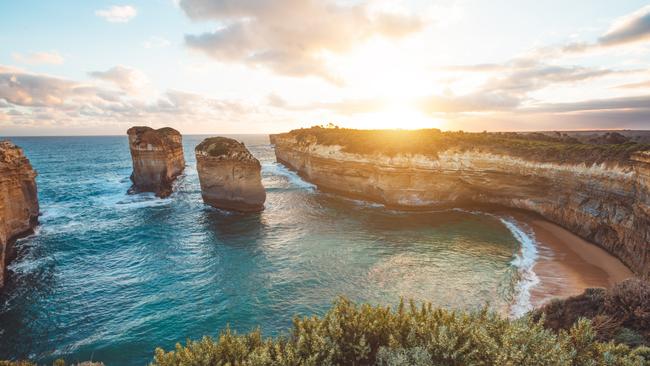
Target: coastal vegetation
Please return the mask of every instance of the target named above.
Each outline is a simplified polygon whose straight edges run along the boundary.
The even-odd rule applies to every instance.
[[[392,365],[577,365],[647,365],[650,358],[650,349],[644,346],[632,347],[621,343],[599,341],[597,332],[589,320],[580,318],[568,328],[556,331],[546,328],[544,316],[535,321],[530,315],[513,321],[485,310],[465,312],[434,308],[429,304],[401,303],[395,308],[355,304],[341,297],[323,317],[294,318],[293,326],[287,335],[276,338],[263,338],[260,329],[241,336],[227,328],[215,339],[207,336],[198,341],[188,341],[185,345],[177,344],[173,351],[156,350],[152,366],[247,365]]]
[[[611,341],[626,344],[632,347],[642,345],[650,346],[650,283],[636,279],[630,279],[620,283],[609,289],[594,288],[586,290],[583,294],[563,299],[556,299],[535,311],[533,317],[538,320],[543,318],[545,327],[555,331],[568,330],[581,318],[590,320],[598,340],[606,342]]]
[[[344,152],[363,154],[382,154],[393,156],[400,154],[419,154],[436,157],[440,152],[448,150],[464,151],[475,150],[490,153],[509,155],[534,161],[593,165],[605,163],[629,164],[629,157],[633,152],[650,150],[650,144],[637,142],[615,132],[587,140],[582,140],[564,133],[538,133],[494,132],[472,133],[460,131],[441,131],[437,129],[407,130],[360,130],[341,128],[327,128],[316,126],[310,128],[293,130],[287,134],[295,137],[298,142],[313,142],[326,146],[339,145]]]

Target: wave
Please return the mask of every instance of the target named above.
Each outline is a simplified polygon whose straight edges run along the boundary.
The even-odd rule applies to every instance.
[[[272,163],[266,163],[262,164],[262,173],[267,174],[273,176],[280,176],[286,178],[292,186],[312,192],[316,191],[316,186],[304,180],[296,173],[290,170],[283,165],[276,162]]]
[[[531,291],[540,281],[537,275],[534,271],[534,267],[538,258],[537,242],[533,233],[523,229],[513,218],[498,218],[506,227],[521,245],[521,249],[519,253],[515,254],[515,258],[512,260],[511,264],[518,269],[519,275],[519,280],[515,288],[515,300],[510,309],[510,315],[513,317],[520,317],[534,308],[531,302]]]

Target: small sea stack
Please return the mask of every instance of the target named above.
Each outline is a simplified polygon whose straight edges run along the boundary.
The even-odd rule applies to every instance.
[[[4,286],[6,267],[14,256],[13,243],[15,239],[33,232],[33,228],[37,225],[39,210],[36,181],[36,172],[33,168],[21,149],[9,141],[0,141],[0,287]]]
[[[185,167],[181,134],[175,129],[167,127],[155,130],[149,127],[136,126],[131,128],[127,131],[133,164],[133,170],[131,177],[133,184],[128,193],[153,192],[159,197],[164,198],[172,194],[172,184],[176,177],[182,173]]]
[[[206,139],[195,148],[197,166],[203,199],[205,203],[217,208],[246,212],[254,212],[263,210],[266,194],[261,181],[261,163],[248,150],[244,144],[233,139],[222,137],[214,137]]]

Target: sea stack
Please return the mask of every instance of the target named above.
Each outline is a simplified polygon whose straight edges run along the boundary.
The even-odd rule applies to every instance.
[[[263,210],[266,194],[261,181],[261,163],[248,150],[244,144],[233,139],[222,137],[205,138],[195,149],[197,165],[203,200],[207,204],[217,208],[246,212],[254,212]]]
[[[155,130],[149,127],[136,126],[131,128],[127,131],[133,164],[133,170],[131,177],[133,184],[128,193],[153,192],[159,197],[164,198],[172,194],[172,184],[176,177],[183,172],[185,165],[182,143],[182,136],[177,130],[167,127]]]
[[[8,141],[1,141],[0,146],[0,287],[4,286],[6,267],[14,255],[13,244],[16,238],[31,233],[37,224],[39,208],[36,183],[35,179],[37,174],[20,148]]]

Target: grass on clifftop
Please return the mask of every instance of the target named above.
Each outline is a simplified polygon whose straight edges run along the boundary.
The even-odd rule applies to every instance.
[[[617,163],[628,166],[630,154],[637,151],[650,150],[650,144],[637,143],[626,139],[604,138],[600,141],[582,142],[565,134],[552,135],[539,133],[491,133],[443,132],[437,129],[409,130],[356,130],[352,129],[312,127],[308,129],[299,129],[288,132],[300,142],[315,141],[322,145],[340,145],[345,152],[363,154],[379,153],[394,156],[398,154],[420,154],[437,157],[439,152],[450,150],[464,151],[473,150],[514,156],[534,161],[579,164],[584,163],[588,165],[604,163]]]
[[[589,321],[582,319],[567,330],[553,331],[544,328],[543,321],[535,322],[529,317],[511,321],[485,311],[471,313],[434,308],[429,303],[418,307],[412,303],[407,305],[401,304],[395,309],[365,305],[357,306],[342,298],[324,317],[296,318],[293,327],[286,337],[263,339],[259,330],[245,335],[238,335],[229,330],[222,332],[218,339],[206,337],[199,341],[189,341],[185,346],[177,344],[174,351],[156,350],[153,366],[248,365],[252,366],[265,365],[289,366],[306,365],[320,366],[333,365],[382,365],[387,366],[410,365],[455,365],[459,366],[488,365],[622,365],[647,365],[650,358],[650,348],[640,347],[633,349],[621,344],[599,342]]]

